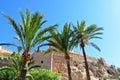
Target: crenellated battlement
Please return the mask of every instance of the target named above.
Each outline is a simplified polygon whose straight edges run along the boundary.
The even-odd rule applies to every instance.
[[[0,48],[0,54],[4,54],[11,55],[12,53],[12,51],[4,48],[3,49],[1,45]]]

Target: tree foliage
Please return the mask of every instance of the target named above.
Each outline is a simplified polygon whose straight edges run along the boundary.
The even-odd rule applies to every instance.
[[[31,74],[33,76],[34,80],[60,80],[60,77],[58,73],[53,72],[49,70],[44,69],[41,69],[37,70],[32,70],[27,73]],[[27,78],[27,80],[28,80],[28,79]]]

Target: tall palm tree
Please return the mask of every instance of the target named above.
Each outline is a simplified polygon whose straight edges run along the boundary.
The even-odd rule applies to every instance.
[[[90,77],[88,65],[87,58],[86,59],[85,45],[89,44],[95,48],[99,51],[101,51],[99,47],[95,44],[93,42],[89,42],[90,40],[95,38],[99,39],[103,39],[97,35],[101,35],[104,34],[100,31],[104,29],[102,27],[98,27],[94,24],[89,26],[86,28],[85,29],[86,24],[85,26],[85,21],[80,22],[82,23],[77,22],[77,26],[73,25],[74,32],[75,34],[74,33],[75,37],[74,35],[74,41],[75,41],[74,45],[78,46],[79,45],[82,49],[83,54],[85,63],[86,72],[87,80],[90,80]]]
[[[46,28],[42,28],[42,25],[47,22],[46,20],[42,20],[43,16],[38,12],[36,12],[33,14],[31,16],[28,9],[26,9],[26,16],[24,15],[22,11],[20,11],[20,14],[22,19],[22,23],[16,23],[15,20],[14,20],[8,16],[4,14],[2,15],[5,17],[6,17],[14,29],[17,35],[17,37],[15,37],[16,41],[17,39],[20,44],[21,45],[17,45],[19,52],[20,50],[23,51],[22,56],[22,65],[20,74],[19,79],[20,80],[25,80],[25,78],[27,70],[28,61],[30,57],[29,51],[30,53],[31,49],[36,48],[40,45],[41,45],[42,42],[49,38],[49,37],[46,33],[53,30],[54,28],[55,30],[56,25],[53,25]]]
[[[56,52],[63,53],[67,64],[68,74],[68,79],[71,80],[72,80],[71,75],[70,61],[70,57],[69,52],[73,47],[72,42],[73,42],[71,37],[72,37],[73,32],[72,32],[70,28],[71,24],[67,24],[67,22],[64,26],[63,30],[60,32],[56,31],[58,32],[53,31],[55,32],[51,32],[52,36],[50,40],[47,41],[49,42],[43,45],[48,45],[52,47],[53,48],[48,49],[47,53],[48,52],[52,51]]]

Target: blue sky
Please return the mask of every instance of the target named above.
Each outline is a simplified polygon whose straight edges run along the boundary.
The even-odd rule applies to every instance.
[[[103,27],[104,28],[103,40],[93,40],[101,49],[103,51],[99,52],[90,46],[89,45],[86,49],[86,53],[91,56],[99,58],[99,57],[103,57],[109,65],[112,64],[117,65],[115,66],[120,67],[119,59],[120,59],[120,37],[118,36],[120,33],[120,1],[118,0],[33,0],[0,0],[0,12],[4,12],[5,13],[16,20],[17,21],[21,21],[20,15],[19,14],[19,10],[22,10],[24,13],[27,7],[30,11],[32,13],[36,11],[38,11],[44,15],[44,19],[47,19],[48,21],[46,24],[46,25],[59,24],[59,30],[62,28],[65,22],[72,22],[75,24],[78,19],[80,22],[83,20],[87,21],[86,22],[86,26],[93,24],[95,24],[99,27]],[[15,37],[15,33],[11,26],[5,18],[0,14],[0,42],[9,42],[16,43],[16,42],[13,38],[14,35]],[[79,48],[78,48],[74,51],[81,52]],[[8,49],[15,50],[14,48],[10,47]]]

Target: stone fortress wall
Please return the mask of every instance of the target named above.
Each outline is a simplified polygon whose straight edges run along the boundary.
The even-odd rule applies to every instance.
[[[35,51],[32,55],[35,62],[34,64],[36,65],[40,65],[42,67],[40,68],[51,69],[52,68],[51,65],[51,54],[50,53],[45,55],[44,52],[45,51],[37,51],[39,52]]]
[[[68,77],[67,71],[67,67],[66,62],[64,58],[64,54],[62,53],[58,53],[52,52],[44,55],[44,51],[36,51],[33,53],[33,57],[35,61],[35,64],[40,65],[41,65],[41,68],[49,69],[55,72],[61,73],[60,74],[61,76],[61,80],[67,80],[67,75]],[[70,51],[70,60],[72,75],[73,80],[76,79],[76,80],[81,78],[81,80],[85,80],[84,79],[80,77],[84,75],[85,75],[85,70],[84,63],[83,55],[79,53],[72,51]],[[97,63],[97,59],[89,56],[87,56],[88,62],[93,62],[94,60],[94,63]],[[79,69],[75,67],[74,67],[77,63],[79,68]],[[82,74],[83,72],[84,74]]]
[[[6,65],[7,62],[8,64],[8,55],[9,57],[12,53],[12,51],[2,48],[2,46],[0,46],[0,66],[2,66]]]

